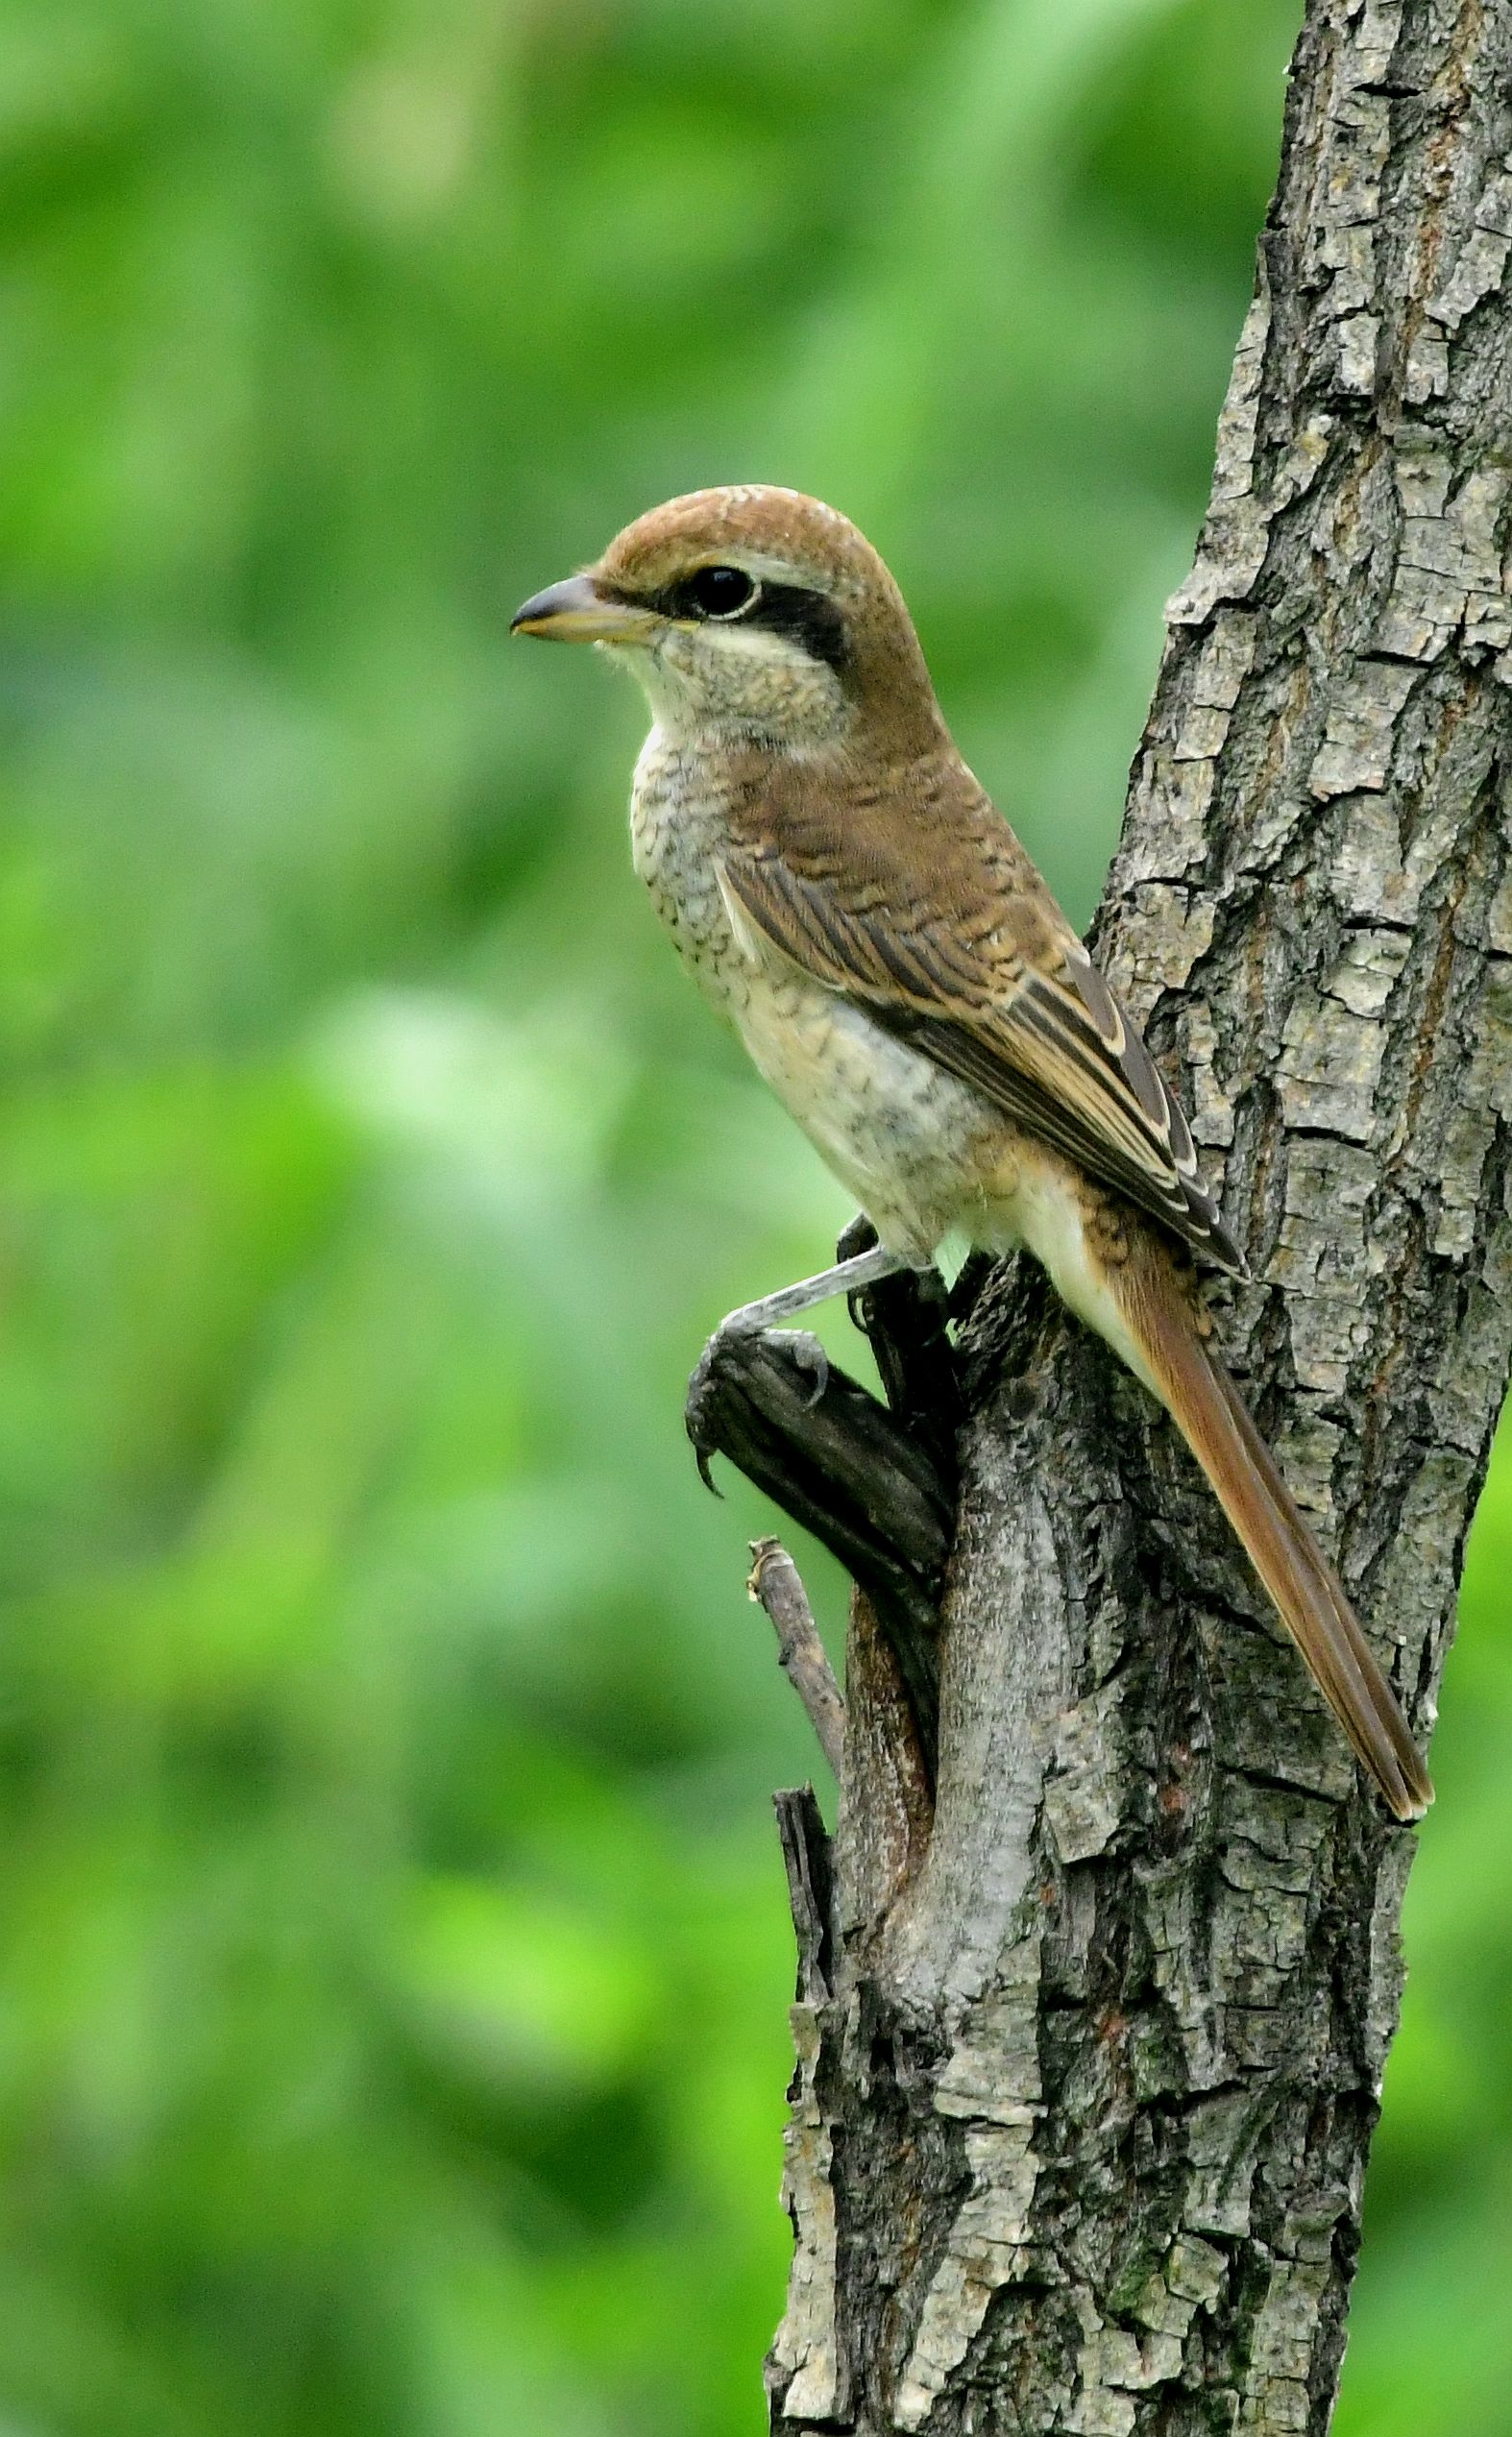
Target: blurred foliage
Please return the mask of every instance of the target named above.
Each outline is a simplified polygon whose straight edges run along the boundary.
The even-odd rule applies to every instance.
[[[736,1300],[813,1265],[846,1207],[685,987],[628,875],[622,811],[639,708],[582,656],[505,649],[508,610],[659,497],[712,478],[774,477],[831,495],[875,534],[909,591],[961,739],[1080,919],[1093,904],[1160,644],[1159,601],[1187,565],[1275,153],[1295,0],[11,0],[0,40],[4,635],[0,846],[0,1449],[5,1514],[0,1685],[0,2425],[9,2437],[734,2437],[763,2425],[756,2366],[779,2311],[788,2240],[775,2202],[792,1960],[768,1791],[809,1771],[809,1743],[742,1589],[743,1539],[769,1520],[753,1496],[706,1499],[680,1438],[681,1384],[708,1326]],[[1490,2437],[1505,2428],[1512,2111],[1500,2065],[1509,1987],[1506,1647],[1497,1587],[1512,1555],[1512,1486],[1489,1494],[1409,1919],[1418,1970],[1387,2099],[1341,2426],[1347,2437]],[[806,1555],[830,1624],[841,1585]]]

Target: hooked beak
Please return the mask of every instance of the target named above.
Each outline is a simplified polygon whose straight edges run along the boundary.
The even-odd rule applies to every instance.
[[[510,631],[558,640],[621,644],[649,641],[662,622],[649,611],[600,594],[593,576],[585,573],[556,583],[527,599],[511,620]]]

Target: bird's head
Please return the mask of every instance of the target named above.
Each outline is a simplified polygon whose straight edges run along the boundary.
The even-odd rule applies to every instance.
[[[749,739],[794,750],[841,743],[862,724],[873,744],[915,752],[938,741],[941,723],[925,665],[903,597],[883,561],[848,520],[810,497],[772,486],[742,485],[699,491],[662,504],[624,528],[593,566],[527,600],[512,621],[512,631],[598,644],[625,664],[642,683],[662,729],[688,742],[713,743]]]

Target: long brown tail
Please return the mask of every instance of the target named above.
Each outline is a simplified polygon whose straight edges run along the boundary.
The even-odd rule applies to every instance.
[[[1203,1338],[1186,1291],[1163,1249],[1148,1241],[1139,1244],[1114,1295],[1165,1404],[1184,1436],[1350,1743],[1399,1820],[1419,1818],[1433,1799],[1433,1785],[1393,1693],[1372,1653],[1338,1577],[1315,1544],[1233,1382]]]

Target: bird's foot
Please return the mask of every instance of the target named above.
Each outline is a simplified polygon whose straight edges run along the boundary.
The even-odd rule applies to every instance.
[[[727,1315],[706,1346],[695,1377],[718,1362],[721,1347],[766,1334],[786,1353],[799,1371],[808,1374],[814,1383],[804,1401],[810,1410],[820,1401],[829,1383],[830,1360],[820,1341],[811,1330],[769,1328],[764,1316],[761,1304],[743,1307]]]

